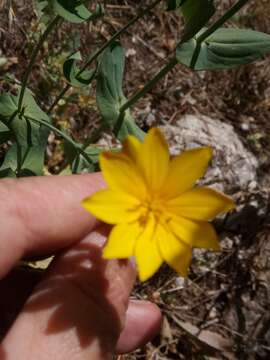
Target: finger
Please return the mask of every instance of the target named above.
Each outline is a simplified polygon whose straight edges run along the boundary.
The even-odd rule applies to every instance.
[[[120,337],[118,340],[116,349],[118,353],[128,353],[143,345],[151,339],[159,332],[162,320],[159,308],[150,302],[146,301],[131,300],[128,305],[126,316],[125,325]],[[1,311],[0,320],[0,339],[4,336],[15,320],[34,288],[40,281],[42,279],[43,271],[39,271],[31,268],[16,268],[7,277],[0,281],[0,293],[6,295],[1,297],[0,298],[0,307]]]
[[[116,348],[116,352],[121,354],[130,352],[144,345],[155,336],[156,336],[159,331],[161,327],[162,320],[161,313],[157,306],[149,302],[145,301],[132,300],[129,304],[126,315],[126,321],[125,326],[118,340]]]
[[[43,177],[29,178],[17,180],[0,180],[0,211],[1,215],[0,224],[1,237],[0,248],[0,278],[4,276],[11,268],[17,260],[26,255],[48,252],[63,248],[78,240],[90,232],[97,222],[82,208],[80,203],[83,199],[104,186],[104,184],[100,174],[93,174],[89,175],[82,175],[62,177]]]
[[[0,281],[0,293],[5,295],[0,297],[0,307],[1,311],[0,320],[0,338],[3,338],[15,320],[34,288],[41,280],[45,272],[30,268],[24,268],[20,267],[13,270],[7,277]],[[155,336],[160,330],[162,318],[159,308],[155,305],[147,301],[131,300],[128,305],[124,328],[117,343],[116,349],[117,353],[127,353],[133,351],[137,348],[142,346]]]
[[[8,359],[30,360],[34,359],[45,360],[57,357],[58,360],[67,359],[107,359],[115,348],[117,340],[123,328],[129,296],[135,277],[135,270],[129,261],[107,261],[102,258],[102,246],[107,236],[107,231],[103,228],[93,232],[82,241],[68,250],[53,263],[46,278],[42,281],[28,301],[3,342],[2,348]]]

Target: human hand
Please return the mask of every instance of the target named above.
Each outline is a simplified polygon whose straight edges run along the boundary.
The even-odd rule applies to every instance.
[[[121,353],[131,351],[149,340],[159,329],[162,318],[157,307],[151,303],[128,300],[135,278],[135,270],[130,261],[107,261],[101,258],[101,251],[109,230],[107,226],[100,224],[79,205],[82,199],[104,186],[100,174],[92,175],[76,175],[68,177],[58,177],[28,178],[17,180],[0,180],[0,280],[0,329],[5,314],[21,311],[0,346],[0,360],[22,360],[73,359],[110,359],[115,352]],[[35,272],[12,270],[19,260],[26,257],[40,256],[57,252],[58,254],[42,278]],[[35,284],[34,292],[29,296]]]

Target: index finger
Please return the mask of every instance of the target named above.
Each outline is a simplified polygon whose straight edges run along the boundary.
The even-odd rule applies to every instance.
[[[86,174],[88,175],[54,176],[29,178],[25,178],[17,180],[10,179],[0,180],[0,233],[1,237],[0,246],[0,278],[4,276],[21,257],[29,255],[51,252],[66,247],[79,240],[90,232],[96,224],[96,220],[82,208],[80,202],[86,197],[105,186],[100,174]]]

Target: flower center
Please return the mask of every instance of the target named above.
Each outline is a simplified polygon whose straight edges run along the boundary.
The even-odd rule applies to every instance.
[[[154,198],[150,199],[148,199],[142,202],[140,207],[141,209],[141,215],[140,220],[142,223],[146,223],[151,215],[152,216],[153,216],[156,221],[159,221],[162,216],[163,218],[164,211],[164,207],[160,199]]]

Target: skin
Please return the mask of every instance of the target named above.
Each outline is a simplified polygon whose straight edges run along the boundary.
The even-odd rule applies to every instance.
[[[105,186],[99,173],[92,175],[76,175],[68,177],[47,177],[0,181],[0,272],[0,323],[5,314],[13,314],[16,319],[11,319],[12,324],[8,330],[0,346],[0,360],[22,359],[34,360],[91,359],[111,359],[113,354],[130,352],[148,341],[160,330],[161,314],[156,306],[147,302],[128,300],[136,275],[135,268],[130,261],[107,260],[102,259],[102,249],[110,229],[107,225],[101,224],[82,208],[80,204],[81,200]],[[15,266],[20,259],[45,256],[52,253],[57,255],[45,274],[38,271],[29,271]]]

